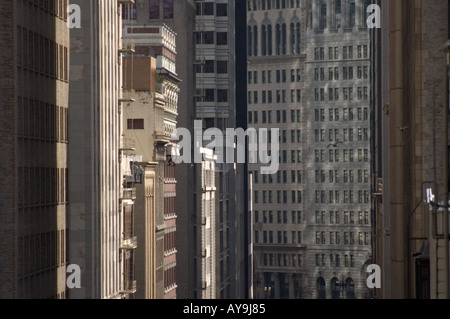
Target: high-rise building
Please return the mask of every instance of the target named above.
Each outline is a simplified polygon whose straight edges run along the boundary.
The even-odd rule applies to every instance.
[[[385,250],[377,261],[389,275],[385,283],[390,295],[385,297],[397,299],[449,299],[449,264],[448,189],[449,145],[448,141],[449,101],[448,65],[449,61],[449,2],[444,0],[430,2],[418,1],[412,6],[408,1],[387,1],[383,4],[388,7],[388,18],[384,17],[383,27],[389,29],[388,40],[389,46],[384,48],[384,52],[388,57],[388,68],[384,66],[380,69],[389,72],[380,74],[389,84],[383,87],[383,99],[388,92],[389,99],[383,107],[383,126],[388,125],[388,139],[382,147],[382,156],[388,156],[387,168],[390,174],[382,174],[382,197],[383,207],[382,215],[390,216],[387,226],[379,230],[388,233],[390,249],[386,255]]]
[[[261,164],[249,164],[249,172],[252,177],[253,249],[253,298],[299,299],[307,297],[305,287],[307,282],[306,265],[307,242],[306,186],[305,181],[307,176],[305,161],[307,153],[306,142],[306,49],[306,4],[302,1],[247,1],[247,6],[248,104],[248,127],[269,129],[267,143],[279,142],[280,148],[278,173],[271,175],[263,175],[260,171]],[[270,128],[279,128],[280,141],[274,141]]]
[[[133,195],[122,186],[121,158],[123,154],[123,147],[120,143],[122,133],[119,106],[122,102],[122,75],[121,66],[123,54],[121,40],[122,29],[120,12],[123,1],[103,1],[75,0],[70,3],[80,6],[81,28],[73,28],[70,35],[71,45],[70,96],[71,112],[69,130],[69,137],[71,141],[69,148],[69,165],[71,169],[69,173],[70,217],[69,223],[70,229],[70,263],[78,265],[81,269],[81,288],[71,290],[70,298],[96,299],[129,298],[135,291],[135,282],[133,276],[133,249],[124,249],[124,243],[130,240],[124,228],[132,217],[129,213]]]
[[[176,299],[176,255],[177,251],[176,242],[177,217],[175,204],[176,194],[176,183],[174,156],[176,156],[175,140],[174,134],[177,127],[179,82],[176,72],[176,35],[168,26],[159,22],[148,23],[144,25],[129,23],[133,20],[124,20],[124,47],[134,47],[135,52],[126,58],[124,65],[125,80],[124,87],[131,102],[123,108],[124,116],[125,138],[129,149],[135,148],[134,153],[142,156],[142,167],[145,171],[145,176],[140,183],[135,183],[137,190],[137,204],[142,204],[135,209],[137,235],[143,245],[137,246],[136,273],[138,287],[136,298],[165,299]],[[130,9],[134,5],[126,5]]]
[[[236,153],[235,149],[225,149],[214,148],[214,154],[217,158],[215,170],[215,184],[216,190],[215,203],[211,208],[211,216],[218,216],[211,220],[212,224],[209,230],[205,229],[205,225],[202,220],[209,217],[203,215],[208,209],[200,208],[195,212],[197,221],[195,242],[198,248],[195,253],[197,257],[196,272],[198,276],[194,279],[196,288],[193,298],[236,298],[245,294],[243,286],[246,276],[241,277],[245,272],[243,243],[246,238],[239,232],[244,225],[244,217],[243,175],[244,163],[226,163],[228,152]],[[228,128],[237,128],[236,79],[237,75],[236,62],[236,37],[235,2],[228,0],[218,0],[214,1],[196,1],[196,14],[194,35],[195,47],[195,118],[202,122],[202,131],[218,129],[225,134]],[[209,231],[216,244],[209,247],[203,247],[201,243],[208,243],[204,237],[204,233]],[[211,273],[212,279],[208,282],[208,276],[204,269],[218,269]],[[224,140],[215,145],[226,145],[225,136]],[[211,142],[204,141],[204,148]],[[199,255],[204,255],[204,250],[207,250],[206,258]],[[201,176],[205,174],[202,167]]]
[[[253,235],[255,274],[254,279],[255,297],[280,298],[348,299],[371,297],[366,285],[367,275],[364,270],[370,263],[372,254],[370,117],[371,113],[370,34],[366,26],[365,2],[361,1],[247,1],[248,17],[248,120],[249,126],[280,128],[280,169],[275,175],[261,175],[258,169],[261,165],[250,165],[253,181]]]
[[[13,299],[67,298],[66,279],[67,248],[68,168],[68,143],[69,67],[69,30],[66,26],[68,1],[0,1],[0,39],[3,49],[0,55],[0,108],[2,115],[0,119],[0,156],[1,160],[0,205],[2,211],[0,219],[0,236],[2,244],[0,250],[0,298]]]
[[[306,45],[307,49],[307,120],[306,139],[307,150],[305,179],[308,189],[307,202],[308,246],[307,265],[309,298],[326,298],[330,299],[351,298],[371,298],[366,282],[368,274],[364,271],[372,262],[372,221],[371,122],[371,54],[370,31],[367,27],[366,21],[368,16],[366,9],[371,1],[339,1],[313,0],[309,11],[311,18],[309,22]]]
[[[144,41],[141,33],[143,25],[164,24],[175,32],[176,40],[176,66],[177,74],[180,81],[178,99],[178,127],[187,129],[194,138],[196,120],[201,121],[197,134],[207,128],[217,127],[225,132],[225,128],[236,126],[236,105],[235,101],[234,2],[226,0],[214,1],[176,1],[153,0],[139,2],[130,8],[127,29],[136,31],[130,37],[135,37],[136,54],[160,54],[159,50],[148,50],[152,45],[152,40],[148,39]],[[212,168],[211,163],[217,156],[215,149],[213,155],[201,145],[195,145],[202,149],[204,160],[200,163],[184,163],[176,165],[177,189],[190,191],[178,191],[176,199],[177,225],[177,298],[231,298],[243,295],[240,267],[244,267],[242,240],[238,235],[243,215],[243,194],[240,180],[242,165],[227,165],[219,163]],[[204,177],[211,178],[206,191]],[[209,185],[213,180],[215,185]]]

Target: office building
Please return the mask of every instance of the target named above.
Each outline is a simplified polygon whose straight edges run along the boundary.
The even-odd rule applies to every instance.
[[[0,55],[0,107],[2,114],[0,121],[0,156],[1,160],[0,205],[2,209],[0,221],[0,236],[2,243],[0,250],[0,299],[65,299],[68,294],[66,282],[68,211],[68,117],[69,95],[69,30],[66,25],[68,1],[21,1],[1,1],[0,6],[0,39],[3,49]]]
[[[135,291],[133,246],[125,249],[126,244],[132,237],[123,228],[129,224],[131,205],[133,201],[133,194],[123,187],[123,174],[121,168],[121,158],[124,154],[121,142],[122,129],[119,107],[122,103],[122,45],[121,4],[125,1],[97,1],[80,0],[71,2],[80,7],[81,28],[71,29],[71,50],[70,91],[69,103],[72,107],[69,124],[69,138],[71,142],[69,146],[69,176],[70,216],[69,255],[70,263],[78,265],[81,269],[81,288],[71,290],[70,299],[98,299],[131,298]]]

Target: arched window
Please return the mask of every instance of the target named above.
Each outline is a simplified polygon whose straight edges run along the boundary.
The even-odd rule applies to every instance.
[[[248,40],[248,45],[247,50],[248,56],[252,56],[253,52],[253,44],[252,31],[252,27],[250,26],[248,26],[247,34]]]
[[[262,25],[261,30],[261,54],[262,56],[266,56],[267,54],[267,27],[264,25]]]
[[[282,25],[278,24],[276,26],[276,55],[280,55],[281,53],[281,26]]]
[[[256,25],[253,28],[253,55],[256,56],[258,55],[258,29]]]
[[[320,11],[320,18],[319,22],[320,24],[319,26],[321,30],[325,30],[323,29],[327,28],[327,1],[325,0],[321,0]]]
[[[286,24],[282,24],[282,35],[281,42],[282,50],[282,54],[285,55],[287,54],[287,28]]]
[[[316,282],[316,287],[318,295],[318,299],[326,299],[326,283],[323,277],[319,277]]]
[[[332,298],[333,299],[339,299],[341,294],[341,288],[340,283],[338,278],[334,278],[331,280]]]
[[[355,295],[354,282],[352,278],[348,278],[345,283],[346,298],[349,299],[355,299],[356,297]]]
[[[272,26],[269,24],[267,27],[267,45],[268,43],[267,53],[268,55],[272,55],[273,53],[273,49],[272,38],[273,40]]]
[[[290,27],[290,40],[291,50],[291,54],[300,54],[300,50],[301,36],[300,22],[291,22]]]

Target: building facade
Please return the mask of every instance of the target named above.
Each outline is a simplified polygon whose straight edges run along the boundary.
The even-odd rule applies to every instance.
[[[2,114],[0,121],[1,192],[0,203],[2,214],[0,221],[0,236],[3,244],[0,250],[0,299],[65,299],[67,295],[66,278],[68,223],[68,145],[69,67],[69,31],[66,25],[68,1],[41,2],[37,1],[2,1],[0,5],[0,41],[4,49],[0,54],[0,88],[1,92],[0,107]]]
[[[383,176],[383,209],[387,209],[389,214],[390,254],[381,262],[390,274],[390,279],[387,283],[392,299],[449,299],[448,174],[448,117],[449,113],[448,98],[448,76],[449,2],[444,0],[432,2],[418,1],[413,5],[405,1],[388,2],[389,11],[389,49],[388,90],[389,100],[384,109],[386,122],[389,127],[389,139],[383,150],[389,157],[388,168],[391,174]]]
[[[154,204],[150,205],[143,205],[139,215],[146,218],[155,219],[149,223],[146,219],[141,219],[141,227],[145,225],[145,232],[140,233],[144,239],[148,232],[152,233],[156,242],[145,242],[145,247],[151,247],[154,255],[140,261],[143,265],[154,259],[151,267],[145,267],[154,275],[145,276],[157,278],[153,285],[148,280],[141,282],[153,292],[148,294],[146,288],[138,289],[137,298],[163,299],[176,299],[176,255],[177,251],[176,244],[177,217],[175,204],[176,194],[176,181],[174,160],[171,156],[176,156],[176,150],[174,146],[178,112],[179,81],[176,71],[176,34],[167,25],[156,22],[151,24],[141,25],[130,23],[126,21],[124,25],[124,46],[134,46],[136,52],[125,60],[124,66],[126,95],[135,100],[124,109],[124,124],[126,128],[125,137],[130,148],[135,148],[135,154],[142,154],[145,175],[152,174],[160,179],[150,178],[155,183],[151,185],[144,185],[142,189],[154,189]],[[148,193],[141,192],[140,201],[149,200]],[[147,211],[154,205],[154,212]],[[147,177],[142,181],[147,184]],[[138,253],[142,250],[138,246]]]
[[[260,171],[261,164],[249,164],[249,172],[252,176],[253,242],[253,291],[254,298],[298,299],[306,297],[305,288],[307,281],[306,264],[307,243],[306,210],[306,180],[305,161],[307,153],[305,132],[306,126],[306,30],[307,26],[306,3],[299,1],[247,1],[247,5],[248,105],[248,127],[269,129],[267,143],[280,143],[279,171],[273,175],[263,175]],[[280,128],[280,141],[274,141],[270,133],[270,128]]]
[[[70,152],[69,165],[71,169],[69,174],[70,216],[70,251],[70,262],[81,267],[81,288],[71,290],[70,298],[95,299],[128,298],[134,292],[133,267],[133,258],[129,250],[123,249],[123,242],[129,238],[123,238],[125,214],[129,201],[123,201],[122,173],[120,161],[123,154],[120,142],[121,131],[119,107],[122,99],[122,73],[121,69],[122,51],[121,36],[122,32],[121,19],[121,1],[95,2],[85,0],[71,1],[80,7],[81,28],[71,29],[70,103],[72,107],[69,126]]]
[[[333,299],[346,298],[370,298],[370,292],[366,285],[367,278],[366,267],[371,264],[372,250],[372,224],[371,117],[372,113],[371,100],[371,54],[370,31],[366,26],[367,15],[366,10],[370,1],[338,1],[312,1],[309,13],[311,18],[307,36],[307,80],[308,84],[307,101],[307,169],[306,182],[308,186],[308,240],[307,270],[310,280],[308,288],[314,292],[308,297]]]
[[[265,176],[258,172],[259,165],[250,165],[253,181],[253,234],[255,275],[253,284],[256,298],[354,299],[371,297],[366,285],[367,276],[366,269],[370,262],[372,253],[371,134],[371,121],[370,34],[366,26],[365,1],[247,1],[248,19],[248,122],[250,126],[280,128],[280,168],[278,174]]]

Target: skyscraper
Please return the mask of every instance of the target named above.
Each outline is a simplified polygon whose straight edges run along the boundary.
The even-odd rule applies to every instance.
[[[67,227],[67,211],[69,198],[67,189],[68,173],[68,143],[69,61],[69,30],[66,26],[68,1],[1,1],[0,6],[0,39],[3,49],[0,55],[0,109],[2,113],[0,120],[0,156],[1,160],[0,205],[2,211],[0,221],[0,236],[2,243],[0,250],[0,298],[55,298],[62,299],[66,297]]]
[[[372,250],[372,221],[371,122],[371,58],[370,31],[366,26],[367,15],[366,10],[370,1],[338,1],[312,0],[310,10],[310,17],[307,38],[307,117],[307,173],[305,177],[308,189],[307,206],[308,240],[307,270],[310,281],[308,285],[309,289],[314,291],[310,297],[317,298],[370,298],[370,293],[366,283],[368,274],[364,270],[371,264]]]
[[[306,282],[306,246],[307,242],[305,182],[307,173],[305,170],[306,148],[306,55],[306,6],[304,2],[296,1],[247,1],[247,9],[248,99],[248,126],[256,128],[280,128],[280,140],[276,141],[268,131],[267,143],[280,143],[279,170],[275,175],[263,175],[260,171],[260,164],[249,164],[249,171],[252,177],[253,233],[254,272],[253,283],[255,298],[297,299],[306,297],[304,290]]]
[[[248,51],[249,61],[248,80],[249,126],[280,128],[280,168],[276,175],[261,175],[258,170],[259,165],[250,165],[253,181],[253,235],[255,274],[254,278],[255,296],[273,298],[335,298],[365,298],[370,296],[366,286],[367,275],[364,270],[370,263],[372,251],[371,226],[371,171],[370,116],[371,112],[370,35],[365,23],[365,1],[248,1]],[[273,143],[269,134],[268,141]]]
[[[390,243],[390,253],[380,262],[389,273],[391,279],[385,283],[390,291],[390,297],[397,299],[449,299],[449,236],[448,201],[449,195],[448,162],[449,146],[448,139],[449,95],[448,76],[449,22],[449,2],[442,0],[431,2],[419,1],[412,7],[409,2],[401,1],[385,3],[389,9],[389,23],[383,24],[389,31],[389,47],[387,53],[389,58],[388,73],[383,74],[388,81],[387,91],[390,101],[384,106],[385,122],[389,129],[389,139],[382,149],[384,156],[390,156],[387,164],[390,174],[383,176],[383,210],[387,210],[390,217],[388,230]]]
[[[120,159],[123,153],[120,143],[121,131],[119,107],[122,98],[121,65],[122,56],[120,3],[124,1],[100,1],[78,0],[71,3],[79,6],[81,17],[81,28],[71,29],[70,105],[72,106],[69,129],[69,137],[71,141],[69,148],[69,165],[71,169],[69,174],[70,206],[70,262],[81,267],[81,288],[71,290],[70,298],[105,299],[127,297],[134,292],[132,273],[133,261],[129,251],[121,249],[123,242],[124,222],[128,201],[123,201],[122,178]]]

